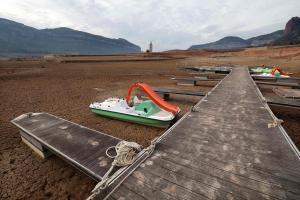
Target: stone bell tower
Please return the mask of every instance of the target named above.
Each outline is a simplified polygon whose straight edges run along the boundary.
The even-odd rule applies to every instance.
[[[153,52],[153,47],[152,40],[149,45],[149,51],[150,53]]]

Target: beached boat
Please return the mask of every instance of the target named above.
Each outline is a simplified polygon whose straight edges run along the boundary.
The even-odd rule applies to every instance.
[[[289,77],[286,72],[282,70],[279,66],[276,66],[272,68],[266,67],[260,67],[251,69],[252,73],[253,72],[257,74],[251,76],[255,77],[278,77],[287,78]]]
[[[137,83],[130,86],[126,99],[120,98],[109,98],[102,102],[95,102],[89,105],[91,111],[99,115],[112,118],[131,122],[150,126],[161,127],[168,127],[172,121],[180,111],[179,108],[168,103],[159,97],[147,84],[143,83]],[[135,96],[131,94],[135,88],[139,90]]]

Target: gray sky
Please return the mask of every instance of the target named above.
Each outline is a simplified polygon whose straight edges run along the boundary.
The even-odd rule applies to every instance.
[[[46,28],[67,27],[96,34],[114,38],[124,38],[140,46],[145,49],[151,39],[153,41],[155,50],[181,49],[185,49],[192,45],[210,42],[217,40],[225,36],[238,36],[246,38],[275,31],[284,28],[285,24],[291,17],[300,15],[300,0],[186,0],[74,0],[4,0],[1,2],[0,17],[7,18],[39,29]]]

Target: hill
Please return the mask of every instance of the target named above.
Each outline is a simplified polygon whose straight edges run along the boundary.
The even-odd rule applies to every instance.
[[[239,37],[229,36],[227,37],[225,37],[215,42],[199,45],[194,45],[189,48],[190,49],[220,49],[237,48],[243,48],[247,46],[249,46],[248,45],[247,41]]]
[[[238,37],[233,36],[225,37],[217,41],[205,44],[196,45],[192,45],[189,49],[233,49],[240,48],[253,47],[265,45],[279,45],[292,44],[296,44],[300,43],[300,18],[298,17],[292,17],[287,23],[285,27],[285,30],[280,30],[267,34],[254,37],[247,39],[245,39]]]
[[[0,18],[0,53],[8,54],[9,53],[62,53],[85,54],[110,54],[119,53],[140,52],[142,48],[121,38],[117,39],[113,39],[67,28],[64,27],[52,29],[37,29],[6,19]]]
[[[285,27],[284,33],[283,36],[275,41],[274,42],[275,45],[292,44],[299,44],[300,42],[300,18],[298,17],[292,17],[287,23]]]

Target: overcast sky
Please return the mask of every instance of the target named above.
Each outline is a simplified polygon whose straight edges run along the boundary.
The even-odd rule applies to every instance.
[[[2,0],[0,10],[0,17],[10,19],[39,29],[46,28],[66,27],[114,38],[124,38],[142,47],[143,51],[147,46],[149,41],[153,41],[155,50],[179,49],[185,49],[194,44],[198,44],[205,43],[217,40],[225,36],[239,36],[245,38],[267,33],[284,28],[285,24],[291,17],[300,15],[300,0],[185,0],[78,0]]]

